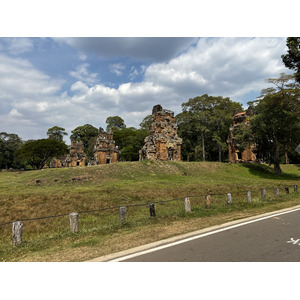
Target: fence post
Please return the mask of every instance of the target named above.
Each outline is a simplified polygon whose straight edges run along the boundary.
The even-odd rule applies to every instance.
[[[119,209],[119,224],[122,225],[124,223],[126,214],[126,206],[120,206]]]
[[[263,189],[261,191],[261,196],[262,198],[266,198],[266,191],[267,190]]]
[[[149,206],[150,216],[152,217],[156,217],[155,206],[154,202],[153,204],[152,202]]]
[[[252,202],[251,197],[251,191],[247,191],[247,199],[248,203],[251,203]]]
[[[298,190],[298,185],[294,185],[294,192],[297,192]]]
[[[287,185],[285,188],[286,194],[289,194],[289,187]]]
[[[277,197],[279,196],[279,189],[278,188],[274,188],[274,196]]]
[[[70,231],[73,233],[77,233],[79,230],[79,224],[78,217],[78,213],[77,213],[74,212],[69,214],[70,222]]]
[[[206,195],[205,198],[205,207],[207,208],[211,208],[211,196],[210,195]]]
[[[227,204],[232,204],[232,198],[231,193],[227,193]]]
[[[23,224],[23,222],[21,221],[15,221],[17,222],[13,222],[12,229],[12,241],[15,246],[22,243]]]
[[[190,197],[185,197],[185,211],[187,212],[191,212],[191,204],[189,198]]]

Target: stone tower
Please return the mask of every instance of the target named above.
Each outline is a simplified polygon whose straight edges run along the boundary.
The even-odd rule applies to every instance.
[[[246,124],[246,126],[250,126],[250,118],[253,114],[251,107],[249,107],[246,111],[239,113],[235,114],[233,117],[233,126],[230,127],[230,136],[227,141],[229,150],[229,162],[258,162],[257,158],[256,157],[256,149],[255,145],[251,144],[242,152],[238,151],[238,146],[235,141],[235,135],[236,131],[242,124]]]
[[[107,164],[117,162],[118,147],[115,146],[115,141],[113,140],[113,136],[112,132],[105,132],[100,126],[99,130],[99,134],[98,134],[94,148],[94,158],[96,162],[96,164]]]
[[[177,137],[177,127],[174,116],[174,112],[164,109],[163,109],[161,105],[157,105],[153,107],[152,114],[152,123],[150,126],[150,135],[145,138],[145,144],[139,152],[139,160],[146,160],[144,159],[167,161],[169,160],[174,161],[181,161],[181,149],[182,139]]]

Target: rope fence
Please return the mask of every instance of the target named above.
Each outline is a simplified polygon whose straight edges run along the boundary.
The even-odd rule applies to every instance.
[[[95,227],[98,220],[96,215],[105,211],[107,216],[101,215],[101,224],[110,224],[105,227],[121,226],[129,220],[133,220],[135,217],[135,222],[142,224],[149,217],[153,218],[157,216],[156,208],[159,206],[158,216],[171,216],[175,214],[182,216],[202,210],[206,210],[216,206],[220,206],[227,207],[231,205],[240,204],[246,205],[250,203],[255,204],[269,198],[279,198],[279,195],[288,195],[293,191],[294,193],[298,191],[298,184],[290,186],[283,186],[279,188],[266,188],[251,190],[236,191],[231,193],[209,193],[194,195],[172,199],[155,201],[137,204],[130,204],[101,208],[92,210],[82,211],[42,217],[24,219],[16,221],[7,222],[0,224],[0,228],[12,224],[12,241],[13,245],[18,245],[22,243],[23,227],[23,222],[39,221],[49,219],[65,217],[69,216],[70,233],[79,233],[79,215],[88,214],[90,215],[80,220],[81,226],[85,228],[91,228]],[[60,226],[63,232],[67,219],[60,222],[54,222],[54,226]],[[46,223],[42,225],[46,227]]]

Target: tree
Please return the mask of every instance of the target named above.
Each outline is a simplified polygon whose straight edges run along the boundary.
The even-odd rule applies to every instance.
[[[14,158],[14,154],[15,152],[22,144],[23,143],[20,137],[16,134],[9,134],[5,132],[1,132],[0,135],[0,168],[4,168],[8,169],[12,167],[18,167],[17,163]]]
[[[16,158],[22,161],[26,165],[30,165],[32,168],[41,169],[47,164],[49,164],[52,159],[68,153],[69,150],[65,143],[56,140],[48,139],[42,139],[38,140],[34,140],[28,141],[22,145],[22,147],[15,152]]]
[[[73,140],[80,141],[82,142],[85,149],[85,152],[87,152],[88,144],[90,139],[96,137],[98,134],[98,129],[93,126],[89,124],[86,124],[82,126],[79,126],[72,131],[70,132],[72,133],[70,137],[72,141]]]
[[[106,129],[108,131],[113,129],[114,128],[121,129],[126,127],[126,126],[123,119],[121,117],[117,116],[111,116],[106,119],[107,126]]]
[[[281,56],[283,62],[287,68],[291,69],[296,71],[295,75],[296,81],[300,83],[300,37],[288,37],[286,41],[286,44],[288,48],[288,53],[284,55]]]
[[[69,135],[65,132],[65,128],[60,127],[56,126],[53,127],[48,129],[47,134],[49,139],[57,140],[59,141],[63,141],[63,136]]]
[[[149,133],[150,132],[144,129],[137,129],[133,127],[132,127],[127,128],[125,127],[121,129],[116,129],[113,131],[115,143],[119,147],[120,151],[121,151],[119,156],[121,160],[130,161],[135,161],[139,160],[139,150],[143,147],[145,138]]]
[[[222,155],[227,149],[226,139],[227,141],[229,127],[231,126],[233,113],[237,111],[242,111],[241,104],[232,101],[228,98],[209,96],[205,93],[204,95],[193,98],[187,102],[182,104],[183,112],[176,116],[176,121],[178,125],[178,132],[180,137],[183,138],[182,151],[183,158],[189,160],[200,160],[205,161],[205,159],[222,161]]]
[[[272,83],[277,87],[264,90],[262,92],[262,97],[251,103],[255,104],[254,110],[255,114],[253,118],[251,118],[251,127],[257,146],[258,154],[260,158],[269,163],[274,165],[274,172],[278,175],[282,175],[280,164],[289,151],[293,151],[299,143],[300,139],[300,86],[295,81],[293,75],[287,75],[282,73],[279,78],[271,78],[266,81]]]
[[[149,128],[153,120],[153,116],[151,115],[147,115],[149,116],[146,116],[140,124],[140,128],[145,130],[149,131]]]

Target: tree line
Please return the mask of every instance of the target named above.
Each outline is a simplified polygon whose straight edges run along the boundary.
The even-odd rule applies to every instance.
[[[250,121],[251,126],[240,126],[236,133],[235,140],[240,151],[244,150],[251,144],[255,144],[257,149],[257,158],[267,163],[274,165],[275,174],[281,174],[280,163],[300,163],[300,155],[294,150],[300,143],[300,38],[287,38],[288,53],[282,56],[283,63],[288,67],[296,71],[294,75],[287,75],[283,73],[277,78],[270,78],[266,80],[271,86],[261,91],[261,95],[255,100],[248,103],[254,114]],[[183,139],[182,150],[182,161],[213,161],[226,162],[228,158],[228,146],[227,141],[233,115],[243,111],[243,106],[227,97],[204,95],[190,99],[182,104],[182,112],[175,116],[178,127],[178,135]],[[23,141],[16,134],[0,133],[0,168],[41,168],[55,157],[68,153],[68,146],[63,142],[63,137],[67,135],[64,128],[57,126],[48,129],[46,139]],[[119,161],[134,161],[139,159],[139,151],[144,144],[144,139],[149,133],[149,126],[152,121],[152,115],[148,115],[141,121],[140,128],[128,127],[120,116],[111,116],[106,119],[106,130],[112,130],[116,146],[120,148]],[[88,123],[72,130],[70,138],[82,142],[88,159],[93,157],[93,149],[98,133],[98,129]]]

